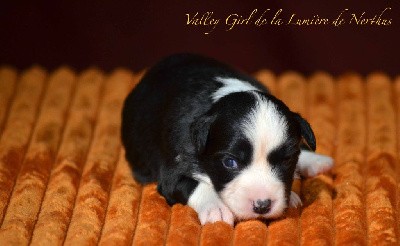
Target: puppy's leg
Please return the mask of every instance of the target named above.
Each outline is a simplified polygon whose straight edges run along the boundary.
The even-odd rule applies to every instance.
[[[301,175],[302,175],[306,177],[312,177],[324,172],[328,171],[333,165],[333,159],[330,157],[305,150],[301,150],[297,166],[297,168]]]
[[[202,225],[208,222],[224,221],[232,226],[235,218],[229,208],[223,203],[214,189],[209,178],[205,178],[197,175],[194,179],[187,177],[180,176],[172,178],[163,182],[159,182],[158,187],[158,191],[165,197],[168,204],[172,205],[176,203],[188,204],[191,207],[198,213],[198,216]]]
[[[188,201],[188,205],[194,209],[198,214],[201,224],[212,223],[218,221],[223,221],[233,226],[234,222],[234,215],[226,205],[221,200],[211,184],[204,182],[200,181],[198,185],[190,196]]]
[[[190,196],[198,185],[198,181],[191,178],[179,175],[175,176],[171,174],[169,179],[163,179],[159,181],[157,189],[158,189],[158,192],[164,196],[168,204],[172,206],[173,204],[178,203],[187,204],[188,200]]]

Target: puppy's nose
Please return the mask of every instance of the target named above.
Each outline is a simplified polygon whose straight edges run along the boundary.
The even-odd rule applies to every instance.
[[[271,208],[272,201],[270,199],[262,200],[258,199],[257,201],[253,202],[253,211],[258,214],[264,214],[269,212]]]

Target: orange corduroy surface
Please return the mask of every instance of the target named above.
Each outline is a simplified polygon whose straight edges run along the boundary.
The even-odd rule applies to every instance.
[[[400,78],[389,78],[383,73],[373,73],[364,78],[354,73],[335,77],[319,71],[308,78],[292,71],[277,76],[265,69],[254,75],[266,85],[294,111],[301,113],[312,124],[317,140],[317,152],[333,156],[336,164],[331,172],[294,183],[293,190],[301,195],[303,207],[289,209],[283,218],[272,221],[251,220],[239,222],[233,227],[221,222],[201,226],[194,210],[178,203],[171,208],[157,192],[155,183],[143,186],[133,179],[120,142],[120,113],[124,98],[140,79],[141,74],[122,69],[118,69],[109,74],[94,68],[77,73],[65,67],[49,72],[37,66],[20,72],[5,66],[0,68],[0,245],[192,245],[400,245],[400,170],[398,157],[400,146]]]

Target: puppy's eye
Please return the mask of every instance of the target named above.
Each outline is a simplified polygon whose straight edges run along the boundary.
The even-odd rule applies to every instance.
[[[236,169],[238,168],[238,164],[236,160],[232,158],[227,158],[222,161],[222,162],[224,166],[225,167],[229,169]]]

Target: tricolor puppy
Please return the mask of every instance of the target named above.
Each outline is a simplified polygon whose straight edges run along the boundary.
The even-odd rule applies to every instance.
[[[224,221],[232,225],[235,219],[239,220],[259,217],[264,218],[276,218],[283,214],[287,207],[301,205],[301,199],[290,189],[297,171],[303,176],[313,176],[330,169],[333,163],[331,158],[313,153],[317,144],[311,126],[298,114],[293,112],[281,101],[272,95],[258,81],[214,60],[195,55],[183,54],[168,57],[157,64],[146,73],[140,82],[127,98],[123,107],[122,138],[126,151],[126,157],[132,167],[135,178],[141,183],[158,182],[158,190],[166,199],[169,204],[181,203],[187,204],[197,211],[201,223]],[[310,150],[302,150],[305,145]]]

